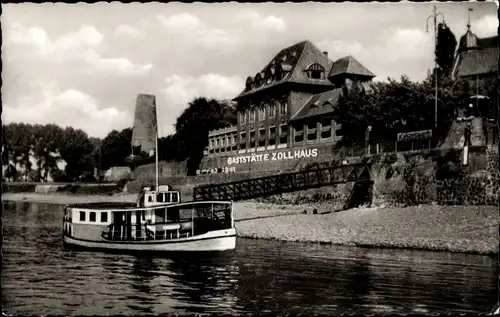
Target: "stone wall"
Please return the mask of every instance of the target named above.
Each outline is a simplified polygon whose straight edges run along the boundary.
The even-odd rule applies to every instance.
[[[389,153],[372,156],[369,160],[372,164],[371,172],[374,182],[373,189],[374,205],[399,206],[436,203],[442,205],[497,205],[499,201],[498,150],[491,147],[487,149],[483,148],[472,148],[468,167],[461,164],[462,151],[454,149],[399,153]],[[328,202],[333,211],[341,209],[349,197],[353,188],[353,183],[348,183],[268,197],[259,199],[261,201],[276,203],[288,203],[292,204]]]
[[[467,205],[495,205],[499,203],[498,151],[493,148],[471,148],[470,163],[466,166],[462,165],[462,151],[454,149],[428,151],[421,153],[412,153],[393,155],[385,155],[374,158],[375,162],[372,167],[372,177],[374,181],[374,200],[380,204],[393,205],[406,205],[436,203],[442,205],[448,204]]]

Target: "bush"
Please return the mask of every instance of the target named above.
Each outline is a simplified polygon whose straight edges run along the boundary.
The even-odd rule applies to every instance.
[[[128,183],[129,179],[127,178],[121,178],[123,179],[119,179],[116,183],[117,187],[121,190],[123,190],[126,184]]]

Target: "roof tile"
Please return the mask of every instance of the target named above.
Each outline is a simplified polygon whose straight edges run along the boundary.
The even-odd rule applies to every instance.
[[[317,116],[333,113],[334,109],[338,102],[342,94],[342,89],[338,88],[336,89],[330,90],[316,95],[308,101],[306,105],[290,120],[296,121]]]
[[[487,49],[468,51],[462,53],[460,59],[456,72],[455,76],[458,77],[472,76],[491,73],[496,72],[498,68],[499,58],[499,52],[497,48],[487,48]]]
[[[337,76],[343,74],[349,74],[365,76],[370,77],[377,77],[353,57],[350,55],[339,59],[333,63],[329,76],[330,77]]]

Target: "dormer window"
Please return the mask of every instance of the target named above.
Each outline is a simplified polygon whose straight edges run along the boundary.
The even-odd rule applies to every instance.
[[[246,81],[246,89],[247,91],[252,89],[253,87],[253,83],[254,85],[252,77],[248,77]]]
[[[260,87],[262,84],[262,78],[260,73],[258,73],[255,77],[254,83],[255,87],[256,88]]]
[[[274,74],[274,68],[268,68],[266,71],[266,84],[271,84],[273,80]]]
[[[278,65],[275,65],[275,77],[276,81],[278,81],[282,79],[283,77],[283,70],[280,64],[276,64]]]
[[[325,77],[325,71],[323,66],[317,63],[314,63],[308,67],[306,71],[309,78],[314,79],[324,79]]]

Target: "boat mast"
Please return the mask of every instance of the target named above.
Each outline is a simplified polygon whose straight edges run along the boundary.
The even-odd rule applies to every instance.
[[[155,144],[155,155],[156,175],[156,190],[160,189],[159,188],[159,170],[158,151],[158,125],[156,122]]]

